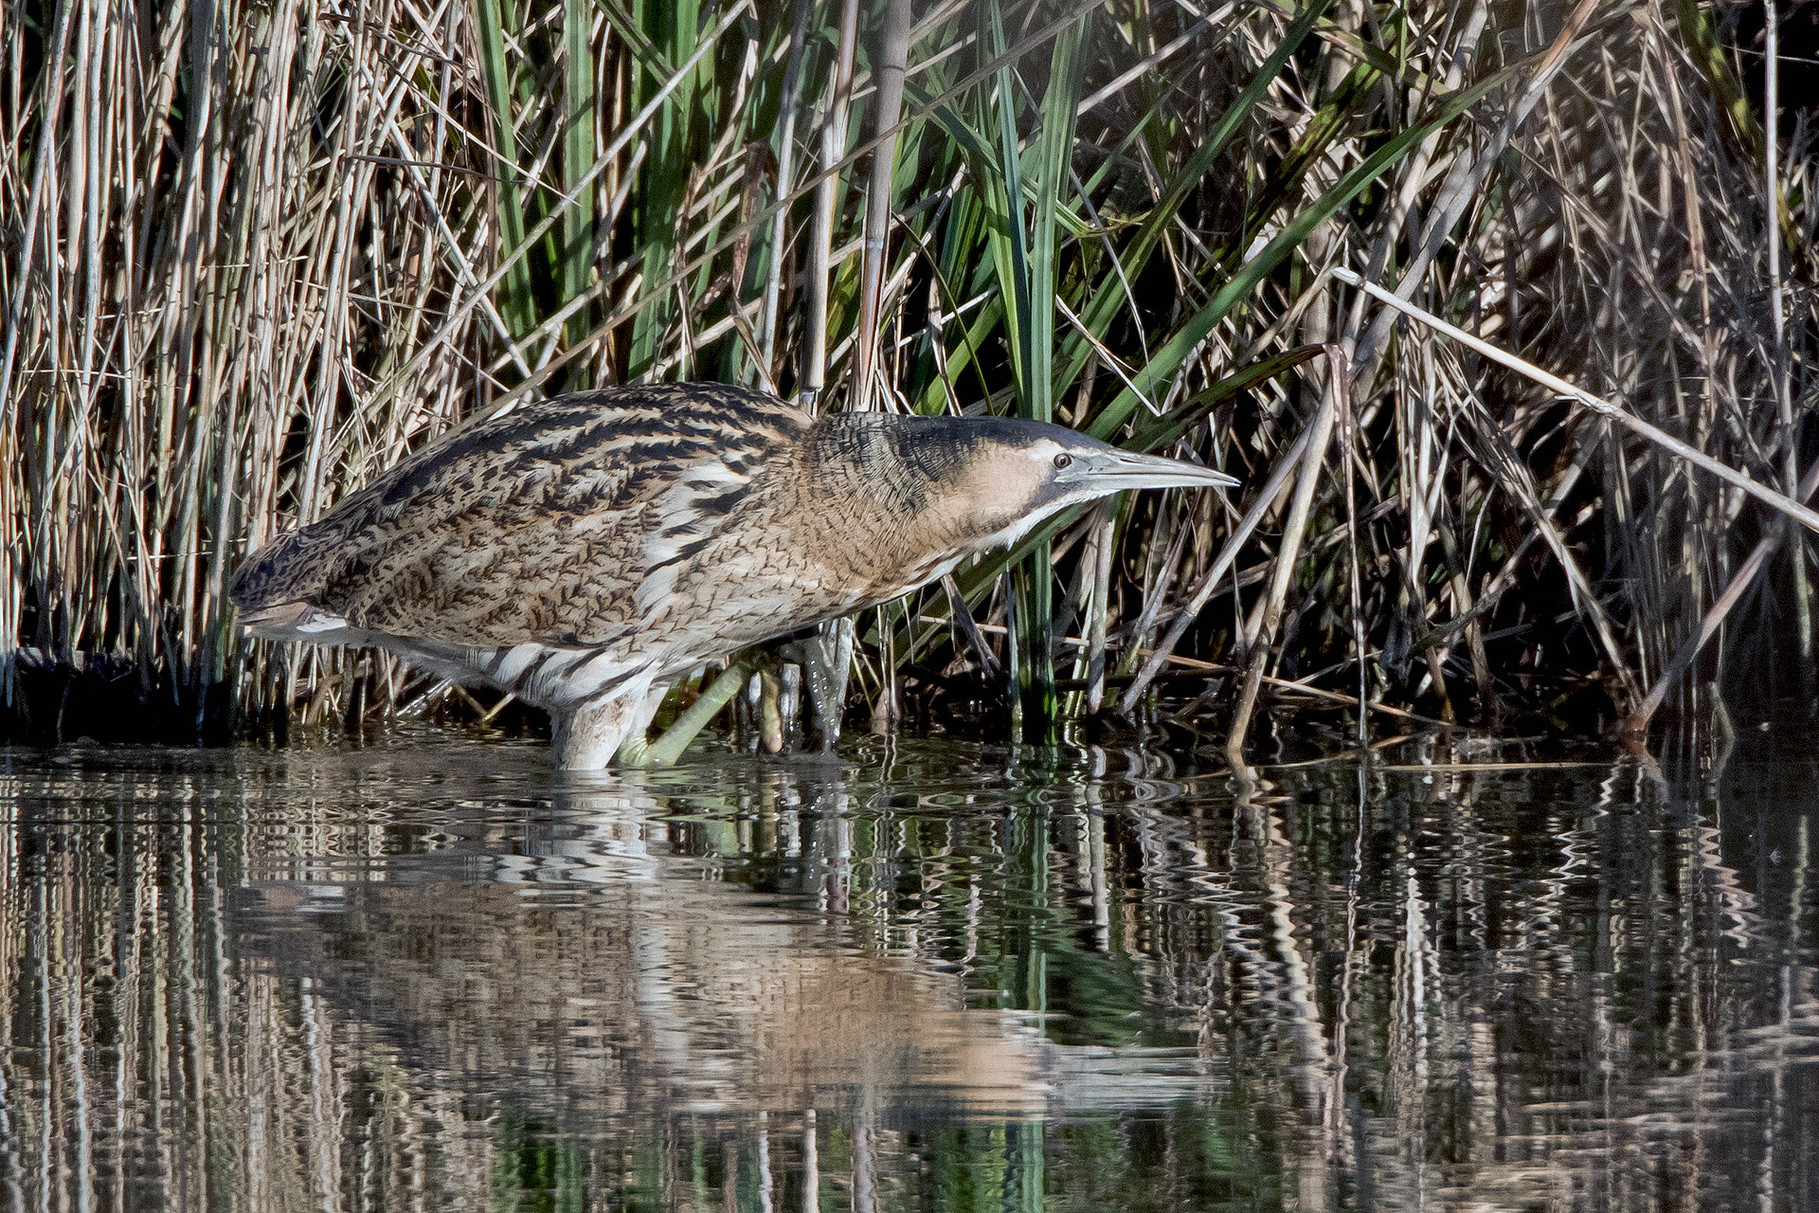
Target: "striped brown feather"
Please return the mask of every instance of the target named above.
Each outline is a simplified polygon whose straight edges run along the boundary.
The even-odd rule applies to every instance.
[[[617,640],[638,626],[635,592],[648,573],[645,545],[666,498],[703,462],[751,468],[789,455],[812,424],[805,413],[761,393],[719,385],[653,385],[541,401],[463,429],[380,476],[320,521],[275,541],[247,563],[232,592],[240,611],[253,616],[298,601],[362,631],[473,646],[507,646],[529,642],[590,646]]]

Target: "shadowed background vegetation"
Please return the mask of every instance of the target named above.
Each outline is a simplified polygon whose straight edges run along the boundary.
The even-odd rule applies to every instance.
[[[1810,696],[1812,537],[1785,517],[1815,486],[1809,418],[1815,399],[1814,10],[1675,2],[1287,4],[529,0],[2,2],[7,85],[0,92],[0,218],[6,250],[0,358],[0,697],[11,734],[224,736],[245,719],[355,722],[372,714],[497,711],[373,655],[304,651],[288,662],[236,638],[223,593],[239,558],[456,422],[526,397],[649,378],[726,380],[812,396],[820,407],[1018,412],[1219,465],[1246,480],[1231,496],[1152,494],[1076,517],[958,580],[988,634],[1002,637],[1028,736],[1072,715],[1139,710],[1160,684],[1179,727],[1239,745],[1259,703],[1371,703],[1435,720],[1504,719],[1515,709],[1570,728],[1644,727],[1661,707],[1697,720],[1720,688]],[[854,704],[930,720],[988,698],[935,593],[861,620]],[[1331,272],[1346,269],[1616,405],[1616,420],[1389,309]],[[1664,447],[1662,433],[1750,480],[1739,488]]]

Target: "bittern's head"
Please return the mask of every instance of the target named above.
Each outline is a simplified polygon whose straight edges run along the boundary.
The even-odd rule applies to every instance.
[[[962,552],[978,552],[1005,546],[1060,510],[1129,489],[1235,486],[1238,481],[1218,471],[1181,461],[1126,452],[1091,437],[1056,425],[1008,418],[893,417],[848,414],[849,423],[870,431],[865,436],[888,448],[888,457],[868,461],[906,513],[938,524]]]

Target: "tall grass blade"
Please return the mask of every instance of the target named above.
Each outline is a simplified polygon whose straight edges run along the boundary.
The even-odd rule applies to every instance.
[[[1026,231],[1023,156],[1016,120],[1018,91],[1011,64],[998,68],[993,106],[997,132],[1001,193],[991,207],[997,237],[991,242],[1000,285],[1011,302],[1006,312],[1012,351],[1012,372],[1019,416],[1046,422],[1052,419],[1054,383],[1051,359],[1055,319],[1057,210],[1071,189],[1075,115],[1082,78],[1081,52],[1091,15],[1066,27],[1055,40],[1040,116],[1041,126],[1030,153],[1030,206]],[[1013,637],[1022,737],[1047,745],[1055,740],[1058,712],[1052,649],[1053,576],[1049,546],[1041,541],[1018,567],[1013,579],[1018,627]],[[1006,47],[1002,9],[994,0],[981,6],[981,42],[994,57],[1003,57]]]
[[[480,55],[480,70],[492,112],[492,143],[496,156],[492,166],[500,247],[514,250],[525,243],[525,222],[520,189],[517,139],[515,134],[512,59],[506,46],[506,30],[502,17],[501,0],[474,0],[475,33]],[[535,307],[528,264],[517,260],[508,268],[499,291],[498,309],[512,337],[522,337],[534,327]]]
[[[1215,292],[1211,300],[1188,319],[1133,377],[1133,381],[1094,417],[1087,431],[1104,439],[1116,433],[1143,401],[1152,395],[1163,380],[1177,372],[1182,362],[1233,309],[1251,296],[1259,284],[1303,243],[1311,231],[1385,175],[1428,134],[1458,119],[1503,80],[1508,73],[1495,73],[1479,83],[1442,100],[1428,119],[1397,134],[1342,176],[1340,180],[1286,224]]]
[[[563,165],[565,194],[572,195],[562,219],[561,302],[579,299],[588,289],[596,237],[592,191],[584,184],[590,176],[597,145],[595,131],[599,116],[594,57],[592,51],[592,0],[563,0],[564,76]],[[569,342],[578,344],[592,328],[585,313],[576,313],[568,321]]]

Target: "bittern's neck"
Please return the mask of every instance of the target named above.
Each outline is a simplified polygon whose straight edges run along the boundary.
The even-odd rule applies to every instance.
[[[829,522],[843,529],[844,548],[863,538],[865,556],[881,569],[908,570],[939,554],[963,552],[980,537],[977,513],[963,488],[970,450],[962,432],[949,436],[929,419],[883,414],[842,414],[822,419],[815,427],[807,455],[808,492],[818,500]]]

